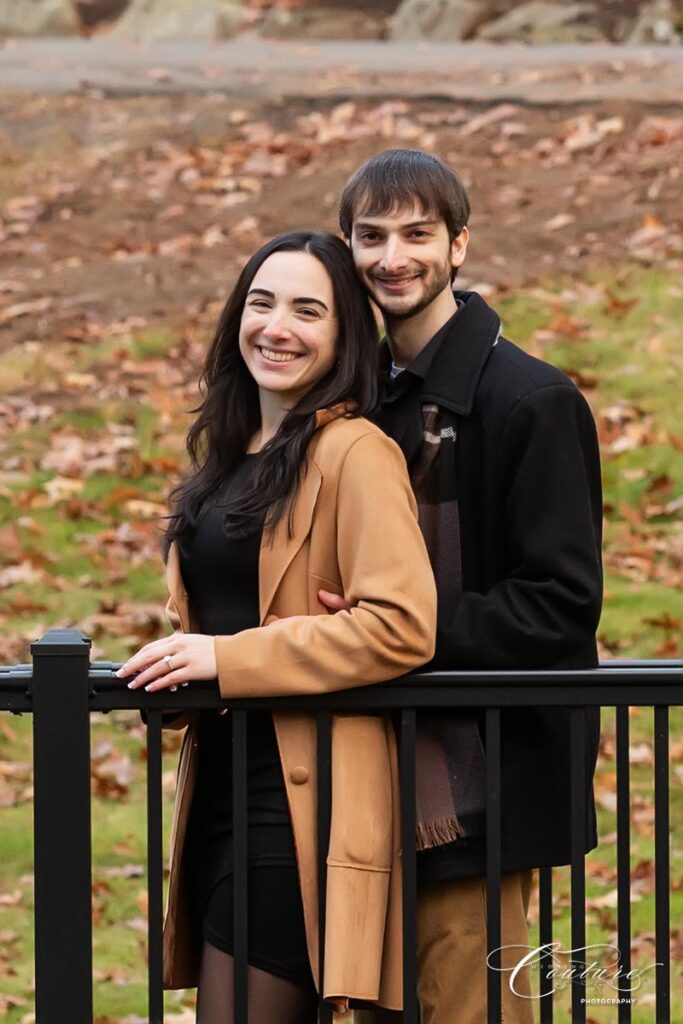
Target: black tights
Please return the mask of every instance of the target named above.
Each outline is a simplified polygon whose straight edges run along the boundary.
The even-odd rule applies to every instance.
[[[316,995],[290,981],[249,965],[248,970],[248,1024],[316,1024],[318,1000]],[[234,1024],[233,957],[204,941],[201,962],[198,992],[197,1013],[197,1024]]]

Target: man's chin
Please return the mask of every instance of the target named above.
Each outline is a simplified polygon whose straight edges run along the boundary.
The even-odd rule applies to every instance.
[[[372,298],[380,310],[384,317],[393,320],[404,320],[409,319],[421,312],[430,303],[431,299],[426,299],[417,300],[398,297],[394,298],[390,297],[388,299],[383,296],[377,296],[373,295]]]

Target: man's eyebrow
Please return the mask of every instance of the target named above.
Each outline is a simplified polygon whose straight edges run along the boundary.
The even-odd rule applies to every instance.
[[[320,306],[327,312],[329,311],[327,305],[321,300],[310,297],[297,297],[291,300],[293,304],[315,304]],[[259,294],[267,297],[271,299],[275,298],[274,292],[261,288],[251,288],[247,295],[255,294]]]
[[[423,219],[416,221],[401,225],[401,229],[407,229],[428,226],[434,227],[437,225],[438,221],[434,219]],[[361,220],[357,220],[354,224],[354,227],[359,228],[363,228],[376,229],[381,228],[381,224]]]

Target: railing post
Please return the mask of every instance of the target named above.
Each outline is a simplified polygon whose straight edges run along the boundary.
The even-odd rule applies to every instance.
[[[33,666],[34,820],[36,1024],[91,1024],[93,1017],[92,978],[91,854],[90,795],[89,672],[90,641],[77,630],[50,630],[42,639],[32,644]]]

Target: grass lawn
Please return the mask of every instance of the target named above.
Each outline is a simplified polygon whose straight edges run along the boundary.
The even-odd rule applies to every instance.
[[[159,329],[80,345],[63,341],[48,350],[28,342],[0,355],[1,398],[8,426],[0,440],[4,469],[0,475],[0,622],[5,643],[3,663],[28,660],[27,642],[54,626],[78,626],[94,639],[94,656],[120,661],[141,644],[165,632],[163,575],[157,547],[166,498],[184,464],[183,441],[202,351]],[[627,267],[620,271],[594,271],[580,283],[559,280],[495,299],[509,337],[573,374],[587,394],[598,423],[604,464],[606,602],[599,635],[604,657],[680,657],[683,614],[680,517],[683,441],[678,434],[683,353],[680,312],[683,289],[675,271]],[[135,715],[93,716],[93,899],[97,1021],[146,1021],[144,731]],[[0,1020],[13,1024],[32,1021],[32,837],[30,793],[31,721],[0,715],[0,803],[2,807],[0,881]],[[642,968],[654,961],[652,710],[634,709],[631,717],[632,867],[633,961]],[[614,712],[603,712],[603,734],[597,782],[600,847],[587,858],[588,942],[615,942]],[[671,714],[672,1021],[683,1021],[683,753],[681,708]],[[555,881],[555,938],[569,945],[568,870],[558,869]],[[193,992],[167,994],[167,1022],[192,1021]],[[655,1021],[651,975],[646,975],[633,1010],[633,1024]],[[164,785],[168,831],[178,737],[165,738]],[[616,1008],[588,1007],[593,1022],[616,1021]],[[567,993],[559,994],[555,1024],[569,1021]]]

